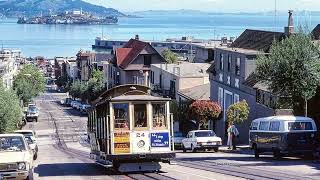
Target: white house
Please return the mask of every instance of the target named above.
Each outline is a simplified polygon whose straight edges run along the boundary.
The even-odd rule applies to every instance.
[[[0,52],[0,76],[2,80],[3,86],[8,89],[12,88],[14,76],[18,73],[19,61],[18,61],[20,57],[21,53],[20,51],[5,49],[1,49]]]
[[[209,82],[209,74],[205,71],[210,67],[210,63],[196,63],[182,62],[177,64],[152,64],[150,74],[150,80],[153,91],[162,95],[168,96],[174,99],[178,100],[178,91],[210,83]]]

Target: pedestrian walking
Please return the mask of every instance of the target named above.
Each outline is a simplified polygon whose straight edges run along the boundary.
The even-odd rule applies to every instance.
[[[232,138],[232,142],[233,150],[236,150],[236,140],[239,136],[239,131],[238,130],[234,124],[233,123],[231,127],[233,136]]]
[[[231,130],[232,123],[230,122],[227,130],[228,138],[227,143],[228,149],[231,149],[232,147],[232,128]]]
[[[236,138],[239,136],[239,132],[237,128],[236,127],[232,121],[230,124],[229,122],[229,127],[227,131],[228,133],[228,139],[227,146],[228,144],[228,149],[229,149],[233,148],[231,149],[236,150]]]

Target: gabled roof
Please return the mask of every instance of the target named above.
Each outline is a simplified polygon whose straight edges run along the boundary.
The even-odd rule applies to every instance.
[[[194,100],[210,100],[210,85],[209,83],[207,84],[201,85],[186,89],[181,90],[177,93],[189,99]]]
[[[282,32],[276,32],[268,31],[256,30],[246,29],[231,45],[231,47],[237,48],[250,49],[261,51],[268,52],[273,42],[282,40],[285,36],[286,35]]]
[[[313,39],[316,40],[320,40],[320,24],[319,24],[312,30],[311,34]]]
[[[256,89],[257,89],[269,92],[271,90],[267,89],[270,87],[268,85],[260,81],[259,80],[256,74],[255,73],[251,73],[242,84],[249,87]]]
[[[153,48],[149,43],[133,39],[131,39],[122,47],[124,48],[120,48],[116,49],[116,62],[118,66],[125,69],[141,52],[144,49],[148,46],[149,46]]]
[[[121,66],[124,61],[132,49],[133,48],[118,48],[116,51],[116,57],[117,63],[116,61],[117,65],[117,66]]]

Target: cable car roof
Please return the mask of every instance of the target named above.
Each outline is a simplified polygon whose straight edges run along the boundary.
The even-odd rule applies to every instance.
[[[168,101],[172,99],[153,96],[151,94],[151,88],[143,85],[131,84],[125,84],[127,85],[122,85],[114,87],[108,90],[103,93],[94,101],[92,102],[93,106],[97,106],[106,103],[106,102],[111,100],[112,101]]]
[[[172,99],[168,98],[159,97],[148,95],[124,95],[122,96],[118,96],[111,99],[111,101],[169,101]]]

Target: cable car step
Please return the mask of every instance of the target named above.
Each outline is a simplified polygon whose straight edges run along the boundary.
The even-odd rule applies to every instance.
[[[102,166],[106,168],[111,168],[114,166],[111,164],[107,164],[104,162],[99,161],[95,161],[95,163]]]
[[[152,171],[157,171],[161,169],[161,164],[160,166],[159,162],[142,162],[140,163],[124,163],[120,164],[120,165],[118,169],[119,172],[135,172]]]

